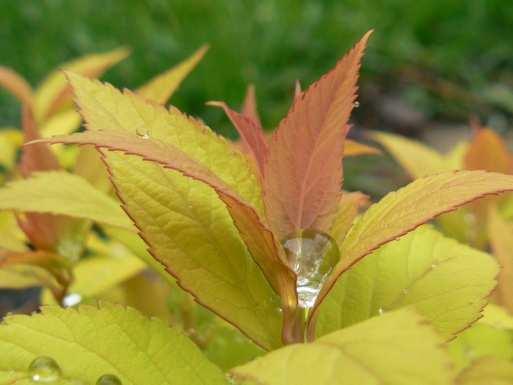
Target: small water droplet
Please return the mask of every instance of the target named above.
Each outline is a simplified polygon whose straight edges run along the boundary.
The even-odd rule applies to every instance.
[[[359,101],[355,101],[353,104],[354,109],[355,108],[358,108],[360,106],[360,102]]]
[[[49,357],[45,356],[40,356],[33,360],[29,366],[29,374],[32,380],[32,381],[40,383],[51,383],[56,381],[60,379],[61,374],[61,370],[59,366],[56,361]]]
[[[299,306],[306,309],[311,308],[314,304],[324,281],[340,258],[339,250],[335,241],[327,234],[313,230],[303,230],[299,234],[295,234],[284,239],[282,243],[287,255],[290,266],[297,276],[296,288],[298,296]]]
[[[62,306],[66,308],[75,306],[81,303],[82,299],[81,295],[77,293],[68,293],[62,300]]]
[[[143,139],[149,139],[150,137],[149,132],[146,130],[142,131],[144,130],[137,129],[135,134]]]
[[[378,313],[380,316],[384,314],[385,313],[384,309],[380,307],[378,310]]]
[[[106,374],[104,375],[103,375],[97,380],[96,385],[122,385],[122,383],[120,379],[116,376],[111,374]]]

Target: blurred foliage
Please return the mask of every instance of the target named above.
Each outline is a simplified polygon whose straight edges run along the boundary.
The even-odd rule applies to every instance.
[[[137,87],[145,80],[184,58],[205,42],[212,44],[205,60],[186,82],[174,100],[178,107],[203,118],[216,130],[235,135],[221,111],[205,107],[204,101],[222,99],[237,107],[241,102],[246,84],[252,82],[256,84],[264,122],[270,128],[277,124],[289,105],[295,78],[309,83],[333,65],[336,59],[369,28],[376,29],[364,66],[363,85],[372,84],[373,90],[361,92],[368,99],[357,112],[357,121],[375,127],[387,124],[372,107],[391,95],[407,102],[427,118],[465,119],[470,112],[481,113],[506,126],[513,111],[513,46],[509,44],[513,22],[513,8],[499,0],[418,0],[413,4],[404,0],[342,1],[257,0],[253,1],[207,0],[3,0],[0,18],[1,64],[12,67],[24,75],[34,84],[58,64],[86,53],[106,51],[121,45],[132,47],[133,55],[104,78],[118,86]],[[19,113],[17,105],[6,93],[0,90],[0,126],[17,125]]]

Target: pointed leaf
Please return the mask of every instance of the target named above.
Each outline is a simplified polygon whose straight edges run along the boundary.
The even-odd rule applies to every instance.
[[[90,130],[106,130],[128,132],[161,141],[176,147],[188,156],[211,171],[261,213],[263,209],[262,196],[258,178],[247,159],[232,147],[230,143],[213,132],[199,121],[188,117],[172,106],[169,110],[146,101],[141,97],[127,91],[123,94],[109,85],[94,81],[72,74],[67,74],[73,87],[80,111]]]
[[[352,156],[369,155],[377,155],[381,153],[378,149],[358,142],[352,140],[346,139],[344,147],[344,152],[343,156],[346,157]]]
[[[4,88],[12,94],[23,104],[27,106],[31,106],[33,101],[33,94],[31,86],[27,82],[24,78],[14,71],[9,68],[0,66],[0,88]]]
[[[369,197],[359,192],[355,192],[351,193],[343,193],[343,194],[340,200],[338,210],[329,234],[337,241],[337,244],[341,245],[348,231],[353,223],[359,212],[359,209],[369,203]]]
[[[129,55],[129,51],[125,48],[121,48],[105,53],[87,55],[67,63],[62,64],[58,69],[50,74],[41,84],[36,91],[34,97],[34,113],[37,121],[42,122],[55,113],[67,105],[71,106],[71,90],[68,83],[64,77],[63,70],[75,72],[84,76],[93,78],[101,76],[104,72],[124,59]]]
[[[358,72],[361,58],[370,34],[370,31],[362,39],[346,56],[339,61],[335,68],[311,86],[301,97],[296,99],[286,118],[282,120],[270,141],[269,157],[264,174],[265,178],[264,182],[266,210],[273,228],[281,238],[303,229],[313,228],[323,231],[328,230],[339,200],[342,181],[342,162],[344,141],[348,128],[348,119],[356,97]]]
[[[243,145],[248,153],[250,153],[259,169],[261,173],[263,173],[268,154],[268,150],[267,141],[263,131],[254,121],[254,120],[243,114],[240,114],[230,108],[223,102],[214,102],[216,101],[207,103],[209,105],[219,107],[223,109],[236,129],[240,136]]]
[[[260,129],[262,129],[262,125],[260,117],[258,111],[255,88],[251,83],[247,88],[245,97],[241,113],[245,116],[252,120]]]
[[[155,259],[161,262],[169,273],[176,277],[180,286],[194,296],[197,301],[237,327],[260,345],[268,349],[281,345],[281,332],[282,316],[279,312],[280,300],[271,287],[243,243],[226,207],[214,190],[206,184],[185,176],[177,171],[164,169],[156,163],[144,161],[139,157],[111,152],[107,154],[107,161],[114,185],[126,211],[135,223]]]
[[[465,204],[484,196],[513,190],[513,176],[479,171],[455,171],[418,179],[400,190],[388,194],[379,202],[370,207],[351,228],[341,247],[341,260],[325,283],[317,300],[317,304],[321,303],[340,275],[361,259],[382,245],[403,235],[441,214],[455,209]],[[312,314],[316,313],[315,308]]]
[[[430,227],[424,226],[394,242],[390,242],[362,260],[342,275],[319,308],[315,335],[321,336],[369,318],[404,307],[413,307],[432,324],[435,329],[444,337],[448,339],[478,319],[488,296],[495,286],[498,267],[491,256],[445,237]]]
[[[374,318],[351,327],[328,335],[312,343],[293,345],[274,351],[243,366],[231,370],[232,378],[245,384],[272,385],[346,385],[350,384],[367,385],[453,385],[453,376],[448,355],[440,347],[440,339],[423,319],[412,312],[401,311]]]
[[[145,318],[133,309],[104,304],[99,307],[87,306],[65,310],[55,306],[44,307],[42,313],[29,316],[23,315],[9,316],[0,327],[0,382],[3,383],[8,376],[19,376],[25,380],[15,383],[28,384],[32,382],[28,378],[28,368],[32,360],[40,356],[51,357],[60,367],[62,374],[59,385],[69,385],[78,383],[95,384],[100,376],[110,374],[117,376],[124,385],[154,384],[171,385],[184,385],[227,384],[223,373],[206,359],[195,345],[177,330],[170,328],[161,320]]]
[[[194,53],[193,55],[176,66],[161,74],[155,77],[137,90],[137,93],[143,96],[147,99],[159,104],[166,104],[169,99],[178,88],[182,82],[197,65],[202,59],[208,49],[208,46],[203,46]]]
[[[130,229],[133,228],[131,222],[116,201],[107,195],[96,189],[81,177],[65,172],[53,172],[37,173],[27,179],[10,182],[4,187],[0,189],[0,210],[12,210],[20,212],[45,213],[88,219],[98,222]]]
[[[498,277],[498,284],[496,292],[499,302],[511,312],[513,312],[513,224],[506,222],[495,209],[491,209],[489,213],[488,230],[491,245],[493,252],[501,266],[501,270]]]
[[[467,150],[465,158],[465,168],[472,170],[484,170],[509,174],[513,173],[513,157],[508,150],[506,145],[502,138],[491,130],[486,128],[480,128],[476,133]]]
[[[53,115],[41,125],[40,132],[41,137],[51,137],[57,135],[64,135],[69,134],[77,130],[80,126],[81,122],[81,118],[79,113],[74,110],[67,110],[60,112]]]
[[[397,135],[381,132],[372,132],[371,138],[381,144],[399,163],[408,173],[414,179],[451,170],[444,157],[433,149],[419,142]]]

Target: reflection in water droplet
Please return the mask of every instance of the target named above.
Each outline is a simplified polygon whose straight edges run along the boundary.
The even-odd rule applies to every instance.
[[[355,108],[358,108],[360,105],[359,101],[355,101],[353,104],[354,109]]]
[[[338,247],[335,241],[327,234],[313,230],[304,230],[299,234],[295,234],[284,239],[282,243],[287,255],[290,266],[297,275],[296,291],[297,290],[299,306],[306,309],[311,308],[314,304],[324,281],[340,258]]]
[[[383,315],[385,313],[384,309],[380,307],[378,310],[378,314],[381,315]]]
[[[28,371],[32,381],[40,383],[51,383],[56,381],[60,379],[61,374],[61,370],[56,361],[49,357],[45,356],[40,356],[33,360],[29,366]]]
[[[82,299],[81,295],[77,293],[71,293],[67,295],[62,299],[62,306],[66,308],[75,306],[81,303]]]
[[[116,376],[111,374],[106,374],[104,375],[103,375],[97,380],[96,385],[122,385],[122,383],[120,379]]]

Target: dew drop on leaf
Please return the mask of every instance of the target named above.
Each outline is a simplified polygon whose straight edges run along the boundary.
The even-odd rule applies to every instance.
[[[286,238],[282,241],[290,266],[297,275],[296,290],[297,290],[299,306],[305,309],[310,309],[314,304],[316,300],[323,283],[332,270],[334,266],[340,259],[339,249],[335,241],[329,235],[319,231],[311,230],[303,230],[299,234],[295,234]]]
[[[106,374],[104,375],[103,375],[97,380],[96,385],[122,385],[122,383],[120,379],[116,376],[111,374]]]
[[[385,313],[384,309],[380,307],[378,310],[378,314],[381,315],[383,315]]]
[[[82,299],[81,295],[77,293],[68,293],[62,300],[62,306],[66,308],[75,306],[81,303]]]
[[[44,383],[50,383],[58,381],[61,375],[61,370],[59,366],[55,360],[49,357],[45,356],[40,356],[33,360],[29,366],[29,375],[33,382]]]
[[[142,138],[143,139],[149,139],[150,137],[150,136],[147,130],[143,131],[138,129],[136,131],[136,135]]]

